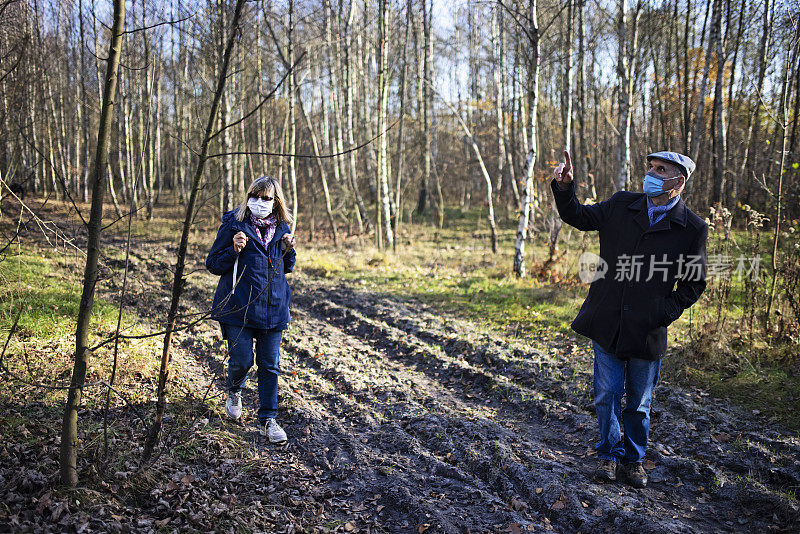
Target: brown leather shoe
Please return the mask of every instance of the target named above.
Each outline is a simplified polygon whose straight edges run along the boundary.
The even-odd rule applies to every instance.
[[[636,462],[625,466],[627,480],[630,485],[636,488],[642,488],[646,487],[648,481],[648,477],[641,462]]]
[[[601,459],[595,470],[595,476],[602,481],[613,482],[617,480],[617,462],[612,460],[605,460]]]

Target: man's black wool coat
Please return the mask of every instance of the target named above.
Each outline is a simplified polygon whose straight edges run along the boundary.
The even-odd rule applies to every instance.
[[[646,198],[643,193],[617,192],[608,200],[592,205],[583,205],[577,200],[573,181],[568,189],[561,191],[554,179],[551,184],[559,214],[564,222],[584,231],[599,230],[600,257],[608,263],[607,274],[591,283],[588,295],[571,326],[575,331],[592,339],[624,360],[631,357],[654,360],[665,356],[667,342],[667,327],[699,299],[706,286],[706,244],[709,226],[688,208],[682,199],[656,224],[650,226]]]

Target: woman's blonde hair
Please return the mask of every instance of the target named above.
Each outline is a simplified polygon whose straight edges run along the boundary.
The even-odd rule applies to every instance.
[[[235,216],[238,221],[242,221],[249,216],[250,211],[247,205],[249,198],[253,195],[259,195],[263,192],[272,191],[275,200],[273,210],[278,222],[285,222],[290,225],[292,224],[292,218],[287,207],[286,201],[282,189],[278,180],[270,176],[263,176],[254,180],[250,185],[247,191],[245,198],[236,211]]]

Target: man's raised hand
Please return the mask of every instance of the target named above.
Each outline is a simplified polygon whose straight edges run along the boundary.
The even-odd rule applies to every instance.
[[[564,152],[565,161],[560,163],[554,170],[554,178],[559,188],[565,190],[569,188],[569,184],[573,181],[573,170],[569,153],[566,149]]]

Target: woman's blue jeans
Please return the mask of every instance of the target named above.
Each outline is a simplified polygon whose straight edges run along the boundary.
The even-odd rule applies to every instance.
[[[606,351],[593,341],[594,355],[594,387],[595,405],[599,426],[600,440],[595,446],[598,458],[626,463],[642,462],[645,455],[649,434],[650,410],[653,391],[659,379],[661,364],[661,360],[649,360],[634,358],[623,360]],[[625,410],[621,408],[622,395],[626,395]],[[621,435],[620,422],[625,433]]]
[[[259,403],[258,419],[263,423],[267,419],[276,417],[278,403],[277,390],[278,377],[280,373],[279,362],[279,350],[282,333],[281,329],[266,330],[227,325],[223,325],[225,336],[228,342],[229,358],[227,380],[227,389],[229,393],[240,392],[245,386],[248,372],[254,363],[254,354],[253,347],[255,342],[255,361],[257,368]]]

